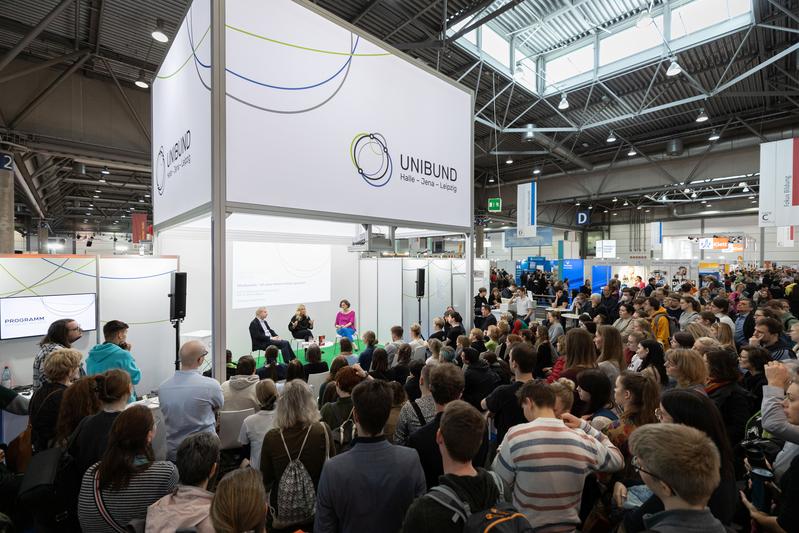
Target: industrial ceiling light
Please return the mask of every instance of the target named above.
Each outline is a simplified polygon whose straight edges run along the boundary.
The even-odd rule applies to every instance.
[[[648,213],[652,210],[649,209],[645,209],[645,212]]]
[[[635,149],[631,146],[627,154],[630,157],[632,157],[636,155],[637,153]]]
[[[535,167],[533,170],[533,174],[535,175],[539,175],[541,173],[541,169],[539,167]]]
[[[146,201],[142,198],[140,198],[139,201],[139,203],[143,203]]]
[[[140,69],[139,74],[137,80],[133,83],[138,87],[144,89],[145,89],[149,88],[149,84],[146,80],[144,76],[144,71]]]
[[[510,157],[509,156],[506,160],[506,164],[510,165],[511,164],[514,162],[512,158]]]
[[[608,143],[612,143],[616,141],[617,139],[612,130],[611,130],[608,137],[607,138],[606,142]]]
[[[640,205],[636,207],[637,210],[641,210],[642,209],[642,205],[641,207]]]
[[[164,27],[163,20],[157,19],[156,23],[156,27],[151,33],[152,38],[158,42],[165,43],[169,41],[169,38],[164,31]]]
[[[701,202],[699,203],[705,204],[708,202],[705,200],[701,200]]]
[[[589,210],[592,210],[593,208],[592,204],[591,206],[590,204],[588,207]]]
[[[150,193],[144,195],[145,198],[149,198],[152,196],[149,194]]]
[[[753,196],[749,196],[748,199],[752,200],[755,199],[755,196],[751,195]]]
[[[618,216],[618,213],[617,212],[613,212],[612,215],[614,216]]]
[[[93,195],[94,200],[95,199],[99,199],[100,198],[99,195]]]
[[[107,166],[105,166],[100,170],[100,174],[104,176],[109,175],[110,173],[110,171]],[[102,182],[104,182],[104,180],[99,180]]]
[[[489,177],[488,182],[489,183],[494,183],[495,181],[494,177],[492,176],[493,177]]]
[[[700,111],[699,115],[696,117],[695,122],[700,123],[707,121],[709,118],[707,114],[704,109],[703,107]]]
[[[716,141],[720,139],[720,135],[718,134],[717,130],[714,129],[708,138],[709,141]]]
[[[690,190],[689,188],[685,188],[683,191],[683,193],[687,194],[691,191]]]
[[[743,193],[747,193],[749,192],[749,188],[746,186],[744,186],[744,188],[742,190]]]
[[[694,192],[691,194],[691,198],[697,198],[697,194],[698,193]]]
[[[560,101],[558,105],[558,109],[561,110],[565,110],[569,108],[569,103],[567,99],[566,93],[563,93]]]
[[[666,74],[667,76],[672,77],[679,75],[682,71],[682,69],[675,58],[672,58]]]
[[[106,183],[106,180],[102,178],[101,177],[98,181],[100,182],[98,183]]]
[[[629,203],[626,199],[623,204],[623,206],[628,206],[629,204]]]
[[[612,200],[613,203],[618,202],[618,200],[615,196]]]
[[[607,213],[610,211],[607,209],[606,209],[602,212]]]
[[[640,29],[646,29],[652,24],[653,20],[648,8],[641,13],[639,18],[636,22],[636,27]]]
[[[578,206],[578,208],[581,204],[579,201],[575,203],[575,206]]]

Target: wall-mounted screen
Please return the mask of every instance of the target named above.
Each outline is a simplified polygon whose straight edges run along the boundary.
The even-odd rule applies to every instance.
[[[92,293],[81,294],[0,298],[0,339],[4,340],[27,337],[44,336],[47,332],[49,325],[56,320],[68,318],[75,319],[84,331],[96,330],[96,295]]]

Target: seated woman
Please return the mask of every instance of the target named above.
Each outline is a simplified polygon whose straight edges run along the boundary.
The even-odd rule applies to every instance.
[[[330,371],[329,370],[328,362],[322,361],[322,353],[320,347],[316,344],[311,344],[306,350],[305,355],[307,362],[303,367],[304,373],[304,378],[307,383],[308,379],[308,376],[312,374],[316,374]]]
[[[336,333],[341,336],[347,338],[348,338],[351,342],[356,331],[355,324],[355,312],[350,309],[350,304],[348,300],[344,299],[340,301],[339,306],[341,310],[336,314],[335,321],[335,325]]]
[[[287,369],[286,365],[278,363],[278,358],[279,350],[277,346],[272,345],[267,347],[265,351],[265,365],[257,369],[256,373],[261,380],[266,379],[271,379],[276,382],[281,381],[286,379]]]
[[[297,339],[301,339],[307,342],[314,338],[312,331],[314,322],[307,314],[306,305],[300,304],[297,308],[288,325],[288,329],[292,334],[293,338]]]
[[[81,528],[85,531],[124,531],[127,524],[136,519],[145,519],[148,507],[165,495],[175,490],[178,484],[178,471],[173,463],[166,461],[154,461],[151,443],[155,434],[155,424],[151,409],[140,405],[134,405],[118,414],[112,425],[107,447],[102,459],[87,470],[83,477],[80,491],[78,512]]]
[[[254,533],[262,533],[266,531],[265,523],[267,511],[266,494],[261,473],[254,469],[247,468],[232,470],[221,480],[213,498],[210,515],[214,529],[218,532],[250,531]]]

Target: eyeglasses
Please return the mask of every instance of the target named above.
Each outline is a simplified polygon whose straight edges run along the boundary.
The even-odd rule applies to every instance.
[[[650,476],[660,480],[660,477],[651,472],[648,471],[644,469],[640,466],[640,464],[639,460],[637,456],[633,456],[632,459],[631,463],[634,469],[638,472],[642,472]]]
[[[662,422],[663,414],[662,410],[658,407],[659,408],[656,408],[654,412],[655,416],[658,420],[658,421]]]

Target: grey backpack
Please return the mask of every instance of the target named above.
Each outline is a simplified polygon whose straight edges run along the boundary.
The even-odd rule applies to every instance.
[[[286,452],[290,462],[283,472],[277,486],[277,512],[273,517],[273,528],[284,528],[312,520],[314,516],[316,494],[313,481],[305,466],[301,461],[302,453],[309,434],[313,426],[309,426],[296,459],[292,459],[281,430],[280,435]],[[325,438],[325,462],[329,457],[329,448],[327,428],[322,424],[322,428]]]

